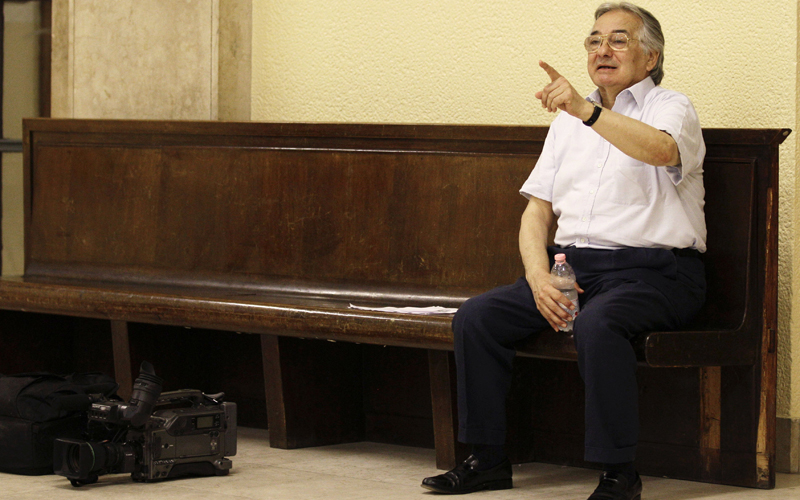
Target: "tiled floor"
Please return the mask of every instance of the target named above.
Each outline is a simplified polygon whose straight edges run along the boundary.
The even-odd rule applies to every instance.
[[[435,474],[433,450],[369,443],[361,443],[297,450],[280,450],[269,448],[267,431],[240,428],[238,439],[239,453],[233,458],[233,470],[229,476],[223,477],[183,479],[151,484],[134,483],[128,475],[103,475],[96,484],[74,489],[64,477],[52,476],[30,477],[0,474],[0,498],[9,500],[114,499],[156,499],[173,500],[207,498],[221,500],[280,499],[420,499],[441,497],[419,487],[422,477]],[[597,471],[541,464],[525,464],[514,468],[515,488],[507,491],[474,493],[468,497],[474,499],[585,500],[596,485]],[[644,500],[650,500],[793,499],[800,500],[800,475],[779,475],[776,490],[766,491],[648,477],[644,478]]]

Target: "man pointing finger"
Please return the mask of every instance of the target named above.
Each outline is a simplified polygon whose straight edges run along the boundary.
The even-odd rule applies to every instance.
[[[702,162],[706,151],[697,114],[687,96],[662,88],[664,41],[660,25],[650,12],[626,2],[603,4],[595,11],[595,23],[584,43],[589,77],[598,88],[585,100],[553,66],[540,62],[548,80],[535,96],[550,113],[560,111],[551,125],[539,161],[520,191],[529,201],[520,224],[519,243],[525,274],[515,284],[495,289],[464,302],[453,320],[458,395],[459,441],[473,445],[473,455],[450,472],[423,480],[423,487],[446,494],[512,487],[511,467],[503,448],[506,437],[505,408],[516,344],[546,328],[563,327],[571,315],[559,306],[570,301],[551,285],[549,272],[555,254],[562,252],[575,271],[580,295],[580,311],[572,326],[580,373],[585,383],[585,460],[602,464],[604,472],[591,500],[640,500],[643,485],[634,465],[638,438],[637,361],[630,341],[647,332],[680,329],[687,324],[705,300],[705,276],[700,254],[706,250]],[[556,227],[554,246],[547,246],[551,227]]]
[[[585,116],[587,121],[593,112],[594,106],[579,95],[569,82],[554,69],[544,61],[540,61],[539,66],[543,69],[551,79],[551,83],[545,86],[543,90],[535,94],[536,98],[541,100],[542,106],[550,112],[561,110],[565,111],[571,115],[577,117]]]

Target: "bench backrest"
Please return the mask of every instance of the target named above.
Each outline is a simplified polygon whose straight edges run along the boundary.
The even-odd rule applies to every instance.
[[[519,219],[526,202],[517,192],[538,158],[547,128],[527,127],[274,124],[56,120],[33,119],[25,121],[26,195],[26,276],[198,285],[316,288],[321,294],[372,287],[376,298],[408,296],[409,286],[443,303],[457,303],[473,293],[515,280],[522,272],[517,243]],[[735,327],[745,320],[744,309],[754,294],[763,293],[757,278],[764,268],[757,258],[765,243],[764,214],[756,213],[757,200],[773,182],[764,150],[776,132],[705,130],[709,151],[706,164],[709,302],[698,323],[706,327]]]
[[[756,130],[708,129],[703,131],[707,149],[704,165],[705,210],[708,233],[708,252],[704,255],[708,288],[706,305],[695,322],[699,329],[751,329],[760,335],[762,329],[753,325],[777,328],[777,249],[778,145],[789,135],[789,130]]]
[[[546,130],[514,128],[123,122],[33,120],[26,122],[31,185],[26,274],[113,280],[146,280],[190,284],[270,286],[278,279],[298,280],[302,286],[377,286],[389,295],[398,286],[416,286],[450,295],[454,289],[479,290],[519,276],[520,262],[516,246],[519,217],[526,201],[516,193],[535,163]]]

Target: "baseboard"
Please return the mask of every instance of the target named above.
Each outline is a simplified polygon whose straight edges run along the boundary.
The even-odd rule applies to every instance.
[[[776,459],[776,471],[782,473],[791,473],[795,474],[800,473],[800,419],[777,418],[776,441],[776,450],[777,454]]]

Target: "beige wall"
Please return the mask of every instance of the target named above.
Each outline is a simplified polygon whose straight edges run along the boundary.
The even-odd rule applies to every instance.
[[[362,1],[253,0],[252,119],[268,121],[378,122],[548,125],[553,117],[540,108],[532,94],[548,81],[537,63],[541,58],[553,65],[583,93],[593,90],[586,72],[582,40],[591,26],[595,4],[579,0],[501,0],[490,2],[455,0]],[[661,20],[667,43],[663,86],[686,93],[694,102],[704,127],[749,127],[798,128],[798,2],[782,0],[765,0],[757,4],[719,0],[638,1]],[[800,202],[795,198],[798,132],[781,147],[779,328],[780,344],[778,411],[780,417],[800,418],[800,294],[792,293],[800,287],[800,248],[796,248],[793,219],[800,213]]]

